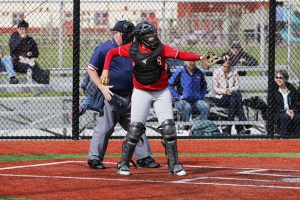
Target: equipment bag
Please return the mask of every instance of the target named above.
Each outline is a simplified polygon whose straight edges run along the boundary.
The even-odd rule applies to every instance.
[[[216,124],[209,120],[196,120],[193,125],[191,129],[190,136],[213,136],[222,135],[222,134],[219,130]]]
[[[38,66],[39,65],[34,65],[32,68],[32,78],[36,83],[41,84],[49,84],[50,82],[50,70],[46,69],[43,69]]]
[[[260,110],[262,115],[262,117],[265,121],[267,118],[267,109],[268,107],[264,100],[263,100],[258,96],[253,96],[255,97],[251,97],[243,100],[243,105],[244,105],[253,109]]]

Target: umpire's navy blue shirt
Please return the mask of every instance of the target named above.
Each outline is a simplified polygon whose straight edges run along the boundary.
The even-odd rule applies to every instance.
[[[132,80],[133,67],[132,63],[131,58],[121,57],[119,56],[114,58],[110,64],[109,81],[109,85],[113,86],[112,91],[131,91],[133,87]],[[101,74],[104,65],[105,57],[108,51],[111,49],[118,47],[118,45],[114,39],[113,38],[109,40],[108,40],[102,44],[96,47],[92,56],[89,62],[89,66],[87,67],[94,68],[99,73],[97,74]]]

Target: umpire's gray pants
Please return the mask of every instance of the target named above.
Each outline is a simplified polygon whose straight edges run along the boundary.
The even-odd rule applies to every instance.
[[[107,147],[109,138],[112,134],[117,123],[119,123],[125,131],[128,131],[130,126],[130,116],[131,108],[130,110],[131,102],[130,104],[131,94],[125,97],[121,97],[117,95],[114,95],[111,101],[105,100],[105,104],[103,110],[103,116],[98,117],[96,126],[94,130],[90,146],[89,155],[89,159],[98,159],[103,160]],[[135,149],[134,156],[135,154],[136,159],[140,159],[145,158],[152,155],[150,147],[145,134],[143,134]],[[120,147],[120,153],[121,151],[121,145]]]

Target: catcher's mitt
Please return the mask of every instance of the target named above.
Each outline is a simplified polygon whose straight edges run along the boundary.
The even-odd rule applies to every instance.
[[[100,80],[101,84],[106,85],[108,85],[109,81],[109,78],[107,77],[105,78]]]
[[[208,70],[209,69],[214,65],[217,64],[222,64],[223,60],[223,59],[215,54],[215,53],[210,52],[206,54],[201,57],[202,62],[201,64],[203,68]]]

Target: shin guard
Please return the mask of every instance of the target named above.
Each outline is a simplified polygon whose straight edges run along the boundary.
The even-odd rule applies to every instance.
[[[170,173],[174,173],[174,171],[178,171],[182,170],[182,167],[180,163],[179,162],[178,156],[177,141],[176,129],[174,121],[170,119],[163,121],[162,123],[163,135],[166,151],[166,152],[168,159],[168,168]]]
[[[140,122],[132,122],[132,125],[131,123],[130,128],[126,136],[126,138],[122,146],[122,160],[118,163],[117,167],[120,168],[123,166],[127,166],[129,169],[129,165],[137,144],[141,137],[145,132],[145,126]]]

